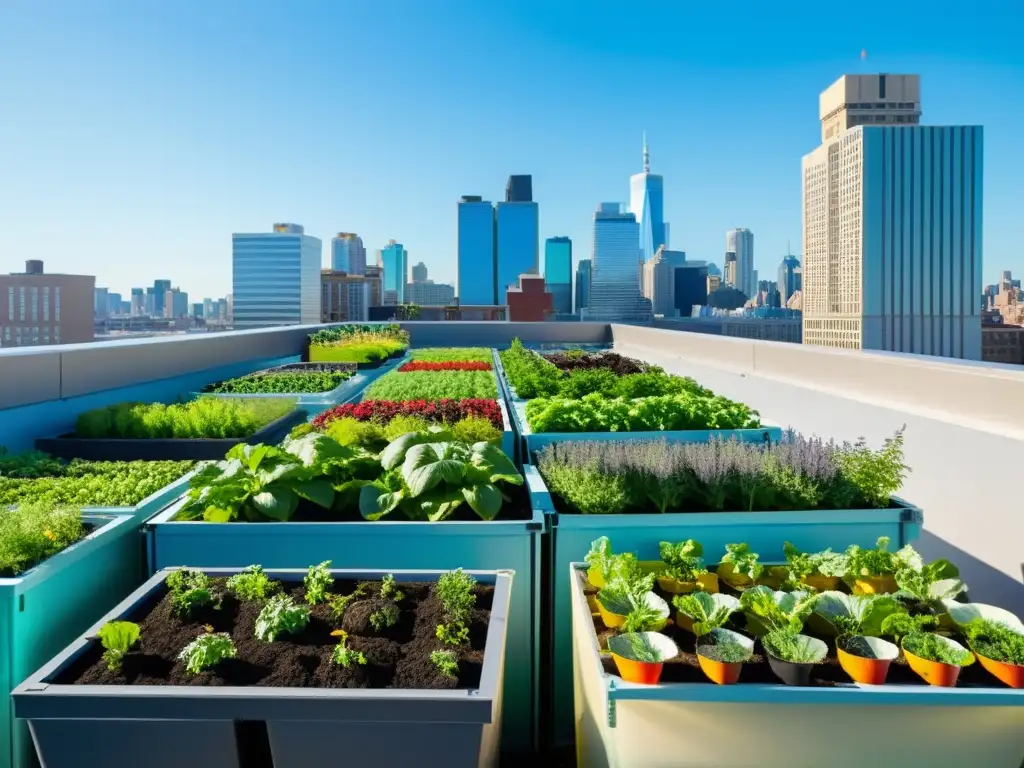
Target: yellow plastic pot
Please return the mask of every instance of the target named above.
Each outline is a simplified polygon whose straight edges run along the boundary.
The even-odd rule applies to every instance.
[[[889,574],[882,576],[867,576],[855,578],[852,593],[856,595],[891,594],[899,590],[894,575]]]
[[[698,576],[695,581],[680,581],[668,576],[659,576],[658,583],[663,591],[673,594],[688,594],[698,590],[709,593],[717,593],[719,589],[718,575],[711,573],[706,573]]]
[[[814,574],[801,579],[804,584],[818,592],[833,591],[837,589],[839,584],[839,578],[835,577],[823,576],[819,574]]]
[[[599,569],[595,566],[590,566],[587,572],[587,578],[591,586],[598,590],[602,588],[607,584]]]

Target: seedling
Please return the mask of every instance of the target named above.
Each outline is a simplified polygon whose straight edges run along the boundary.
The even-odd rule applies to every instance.
[[[333,578],[330,573],[329,568],[331,561],[325,561],[316,566],[310,566],[303,582],[306,590],[306,601],[312,606],[326,601],[329,590],[333,583]]]
[[[1024,665],[1024,636],[1001,623],[980,618],[972,621],[966,626],[965,633],[969,641],[970,647],[981,656],[998,662],[1020,666]]]
[[[397,589],[393,574],[388,573],[382,578],[382,585],[380,591],[381,598],[387,600],[392,600],[397,602],[403,599],[404,595],[401,591]]]
[[[451,645],[459,645],[467,641],[469,636],[468,628],[470,613],[477,599],[473,591],[476,581],[470,576],[459,569],[439,576],[435,592],[443,607],[447,621],[436,628],[436,636],[445,643]]]
[[[694,633],[699,637],[708,634],[713,630],[723,626],[740,606],[740,601],[731,596],[718,593],[712,594],[701,592],[690,594],[678,595],[673,599],[673,603],[680,613],[692,620]]]
[[[455,653],[451,651],[438,650],[431,653],[431,661],[442,675],[446,677],[456,677],[458,673],[458,662]]]
[[[469,631],[467,627],[461,624],[455,623],[450,624],[439,624],[436,629],[436,637],[446,644],[451,645],[460,645],[468,641],[469,637]]]
[[[972,661],[972,653],[954,642],[930,632],[917,632],[905,636],[902,641],[904,651],[929,661],[956,666],[964,666]]]
[[[138,625],[132,622],[124,621],[112,621],[105,624],[99,631],[98,635],[101,643],[105,650],[103,657],[110,671],[118,671],[122,667],[124,654],[138,641],[140,634],[140,629]]]
[[[292,634],[297,634],[304,630],[309,620],[309,608],[296,603],[289,595],[277,595],[269,600],[258,616],[255,625],[255,633],[257,638],[265,642],[273,642],[283,631]]]
[[[240,599],[244,601],[261,601],[267,598],[276,591],[278,584],[267,577],[260,565],[251,565],[243,572],[230,577],[227,581],[227,587]]]
[[[374,630],[378,632],[386,628],[390,628],[398,622],[399,616],[399,608],[393,603],[388,603],[371,614],[369,620]]]
[[[332,656],[333,662],[349,669],[353,664],[365,665],[367,661],[365,656],[362,652],[350,649],[347,646],[348,634],[343,630],[335,630],[331,635],[338,638],[338,643],[335,647]]]
[[[680,582],[693,582],[699,576],[708,572],[702,559],[703,551],[701,544],[692,539],[675,544],[665,541],[659,543],[659,557],[666,564],[665,575]]]
[[[230,636],[226,633],[204,633],[187,645],[181,652],[178,658],[185,662],[187,672],[196,675],[215,666],[223,660],[236,657],[236,649]]]
[[[823,660],[827,652],[827,647],[822,641],[784,629],[778,629],[764,636],[762,642],[766,650],[780,660],[800,664],[816,664]]]
[[[340,623],[344,616],[345,612],[350,605],[361,597],[365,595],[367,588],[366,583],[360,583],[352,593],[342,596],[333,596],[329,595],[327,599],[329,604],[332,618],[335,623]]]
[[[172,572],[166,579],[166,584],[169,590],[173,611],[180,616],[188,616],[198,607],[208,605],[219,606],[215,601],[210,578],[204,573],[200,571],[186,568]]]

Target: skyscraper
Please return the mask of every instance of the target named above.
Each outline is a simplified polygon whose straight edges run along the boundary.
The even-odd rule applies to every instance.
[[[383,270],[383,289],[385,296],[393,295],[396,303],[401,304],[405,303],[405,286],[408,280],[408,253],[402,244],[392,239],[381,251],[381,255]]]
[[[460,305],[496,305],[498,292],[496,264],[495,235],[495,218],[493,205],[479,196],[463,196],[457,205],[457,262],[456,293]]]
[[[590,259],[581,259],[578,264],[576,272],[575,295],[575,312],[579,313],[589,306],[590,298],[590,289],[591,267],[592,263]]]
[[[423,283],[428,281],[428,270],[425,264],[422,261],[411,267],[412,283]]]
[[[777,283],[780,298],[781,306],[785,306],[790,296],[797,291],[801,289],[801,279],[802,275],[800,261],[798,258],[792,255],[788,255],[783,258],[778,270]]]
[[[638,244],[639,228],[633,213],[624,212],[619,203],[602,203],[595,212],[589,305],[583,313],[583,320],[637,322],[649,322],[652,315],[650,301],[641,295],[640,284],[641,264]]]
[[[695,261],[685,263],[673,270],[674,276],[674,304],[677,314],[682,317],[694,317],[694,307],[707,306],[709,278],[706,262]]]
[[[642,262],[652,258],[659,248],[667,242],[663,208],[663,176],[650,173],[649,153],[645,133],[643,143],[643,171],[632,176],[630,180],[630,202],[629,209],[639,226],[639,243]]]
[[[978,126],[920,126],[920,79],[917,75],[843,75],[820,96],[823,144],[803,158],[803,343],[825,346],[893,351],[971,359],[981,359],[981,311],[983,130]]]
[[[545,242],[544,270],[545,288],[553,297],[554,311],[560,314],[571,314],[573,301],[572,290],[572,240],[568,237],[550,237]]]
[[[663,246],[655,254],[653,258],[643,264],[643,295],[651,301],[653,314],[669,317],[676,316],[675,285],[675,274],[676,268],[684,266],[686,261],[685,252],[669,250]]]
[[[532,202],[532,175],[509,175],[506,187],[506,202]]]
[[[171,289],[171,281],[166,279],[159,279],[154,281],[152,292],[152,305],[149,309],[149,314],[153,317],[165,317],[165,302],[166,292]]]
[[[366,261],[366,252],[362,238],[353,233],[338,233],[331,243],[331,269],[337,271],[343,271],[351,275],[365,275]]]
[[[734,286],[751,298],[756,292],[756,286],[753,263],[754,253],[754,237],[752,231],[742,228],[726,231],[726,251],[735,253],[736,269],[736,281]]]
[[[518,287],[520,274],[539,274],[539,209],[537,203],[528,200],[500,202],[496,204],[497,304],[505,304],[507,289]],[[514,176],[509,178],[508,195],[522,197],[529,191],[530,176]],[[516,185],[513,180],[527,180]]]
[[[305,235],[302,226],[291,224],[274,224],[272,233],[257,233],[233,234],[231,310],[235,328],[298,324],[319,324],[321,314],[320,273],[322,258],[322,242],[317,238]],[[167,287],[162,295],[155,290],[153,300],[160,299],[161,310],[170,285],[167,280]]]
[[[725,252],[724,264],[723,283],[727,286],[738,289],[738,275],[736,254],[732,251]]]

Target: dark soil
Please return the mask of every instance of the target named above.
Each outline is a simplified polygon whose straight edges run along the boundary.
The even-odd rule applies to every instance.
[[[444,620],[443,607],[428,583],[398,583],[403,598],[397,603],[400,611],[398,624],[377,634],[369,624],[369,614],[383,603],[379,598],[380,581],[368,582],[364,593],[375,597],[350,604],[341,621],[348,634],[347,647],[364,653],[368,664],[346,668],[333,662],[332,653],[338,639],[330,634],[339,627],[326,603],[311,607],[310,622],[299,635],[280,635],[273,644],[256,639],[255,623],[262,606],[254,602],[241,602],[227,590],[225,579],[214,579],[215,590],[223,597],[220,609],[202,608],[186,619],[175,616],[165,590],[157,593],[124,618],[140,624],[141,640],[125,657],[122,669],[112,673],[102,660],[102,648],[96,640],[52,681],[59,684],[102,685],[172,685],[352,688],[471,689],[479,687],[487,626],[493,597],[493,587],[478,584],[468,646],[444,646],[435,634],[437,625]],[[182,649],[207,629],[231,634],[238,656],[196,676],[188,674],[182,661],[177,658]],[[454,650],[460,667],[456,678],[440,674],[429,657],[434,650]],[[330,591],[341,596],[356,590],[356,581],[336,581]],[[300,582],[284,584],[285,591],[304,604],[306,592]]]
[[[611,352],[601,352],[592,354],[576,355],[569,353],[555,353],[543,355],[546,359],[560,369],[568,371],[583,369],[607,369],[620,376],[645,372],[648,366],[641,361]]]
[[[297,372],[304,373],[329,372],[353,372],[357,370],[357,365],[354,363],[339,363],[315,362],[313,363],[296,363],[283,365],[268,369],[262,373]]]
[[[674,640],[681,653],[675,658],[664,663],[661,682],[670,683],[705,683],[713,685],[700,668],[696,652],[696,639],[694,635],[674,625],[676,610],[672,603],[673,595],[663,592],[656,584],[654,591],[669,602],[672,620],[661,632]],[[823,638],[828,643],[830,652],[823,662],[815,666],[812,676],[812,687],[827,687],[854,683],[840,666],[833,641]],[[755,641],[755,655],[744,665],[738,685],[745,683],[783,684],[772,671],[760,641]],[[962,688],[987,688],[998,687],[998,683],[982,669],[978,662],[961,669],[956,686]],[[906,663],[901,657],[891,664],[886,684],[929,686]],[[601,651],[607,651],[607,640],[617,632],[606,629],[599,615],[594,617],[594,625]],[[734,614],[726,627],[750,636],[745,627],[743,614]],[[611,654],[602,654],[602,663],[607,674],[619,676]],[[586,594],[597,593],[586,581],[585,573],[577,576],[583,580]],[[723,592],[739,595],[723,584]]]

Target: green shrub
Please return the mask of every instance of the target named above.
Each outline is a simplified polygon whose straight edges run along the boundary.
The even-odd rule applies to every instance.
[[[380,424],[370,421],[360,421],[351,417],[343,417],[330,421],[322,431],[327,435],[342,445],[355,447],[360,446],[366,447],[371,450],[378,450],[388,443]]]
[[[304,372],[283,371],[274,373],[260,374],[252,374],[220,382],[204,388],[204,392],[227,394],[317,393],[325,392],[335,389],[351,377],[352,373],[346,371]]]
[[[155,439],[168,438],[235,438],[248,437],[271,422],[282,417],[294,409],[295,401],[288,399],[227,399],[211,397],[201,397],[190,402],[168,405],[157,403],[150,404],[127,402],[85,412],[78,417],[74,434],[81,438]]]
[[[514,388],[518,397],[526,399],[555,396],[559,391],[563,374],[556,366],[532,351],[525,348],[519,339],[514,339],[509,349],[503,351],[499,354],[509,384]]]
[[[325,345],[317,344],[311,345],[309,354],[310,362],[344,362],[362,364],[378,362],[386,359],[391,355],[404,349],[406,345],[397,341],[382,339],[376,342],[346,342]]]
[[[471,416],[463,419],[452,426],[452,435],[456,441],[472,444],[478,442],[500,443],[502,436],[502,432],[494,427],[489,419]]]
[[[0,508],[0,577],[14,577],[67,548],[85,535],[86,531],[78,509],[60,508],[38,503],[26,503],[14,508]]]
[[[422,371],[406,372],[392,371],[372,383],[364,393],[363,400],[384,400],[397,401],[420,400],[434,401],[442,399],[495,399],[498,393],[494,371]]]

